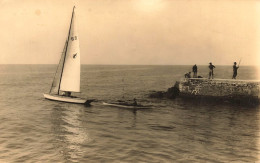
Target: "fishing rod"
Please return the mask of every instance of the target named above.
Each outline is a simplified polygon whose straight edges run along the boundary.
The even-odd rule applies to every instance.
[[[238,68],[241,62],[242,58],[240,58],[238,66]]]

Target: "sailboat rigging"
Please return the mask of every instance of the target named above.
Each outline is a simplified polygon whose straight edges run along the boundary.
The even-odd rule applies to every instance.
[[[67,40],[66,40],[60,60],[53,81],[49,94],[43,94],[46,99],[65,102],[76,103],[84,103],[89,104],[89,103],[94,100],[88,100],[81,98],[73,96],[71,96],[72,91],[73,92],[80,92],[80,52],[78,35],[76,23],[75,6],[73,8]]]

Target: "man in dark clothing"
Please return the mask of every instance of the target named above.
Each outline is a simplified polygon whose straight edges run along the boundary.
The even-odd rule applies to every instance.
[[[213,70],[215,67],[210,61],[209,66],[209,70],[210,68],[209,75],[209,79],[212,78],[213,80],[214,72],[213,74]]]
[[[186,79],[187,78],[191,78],[191,72],[190,72],[188,73],[187,73],[184,75]]]
[[[233,75],[232,79],[236,79],[237,74],[237,70],[239,67],[240,66],[236,66],[236,62],[234,62],[233,69]]]
[[[196,64],[195,64],[192,69],[193,73],[193,78],[196,78],[197,76],[197,68]]]

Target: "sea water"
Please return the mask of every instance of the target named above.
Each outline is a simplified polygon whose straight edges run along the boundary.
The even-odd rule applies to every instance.
[[[228,103],[199,102],[182,99],[150,99],[149,94],[153,91],[165,91],[170,87],[186,73],[190,71],[192,66],[129,66],[81,65],[81,96],[98,100],[90,107],[80,105],[50,101],[43,98],[43,93],[48,93],[56,70],[56,65],[0,65],[0,162],[255,162],[259,161],[260,139],[259,135],[260,117],[259,107],[249,107]],[[135,110],[101,105],[102,101],[109,102],[120,100],[131,100],[136,97],[138,103],[145,105],[152,105],[152,108]],[[255,68],[243,66],[238,71],[238,79],[252,80],[257,79],[257,72]],[[216,66],[215,73],[215,78],[232,78],[232,65],[230,66]],[[198,66],[198,76],[208,77],[208,66]]]

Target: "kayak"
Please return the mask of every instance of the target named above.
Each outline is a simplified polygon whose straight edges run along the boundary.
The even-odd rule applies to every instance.
[[[151,106],[136,105],[134,105],[126,103],[109,103],[103,102],[103,105],[111,106],[125,108],[132,108],[136,109],[141,108],[151,108]]]

